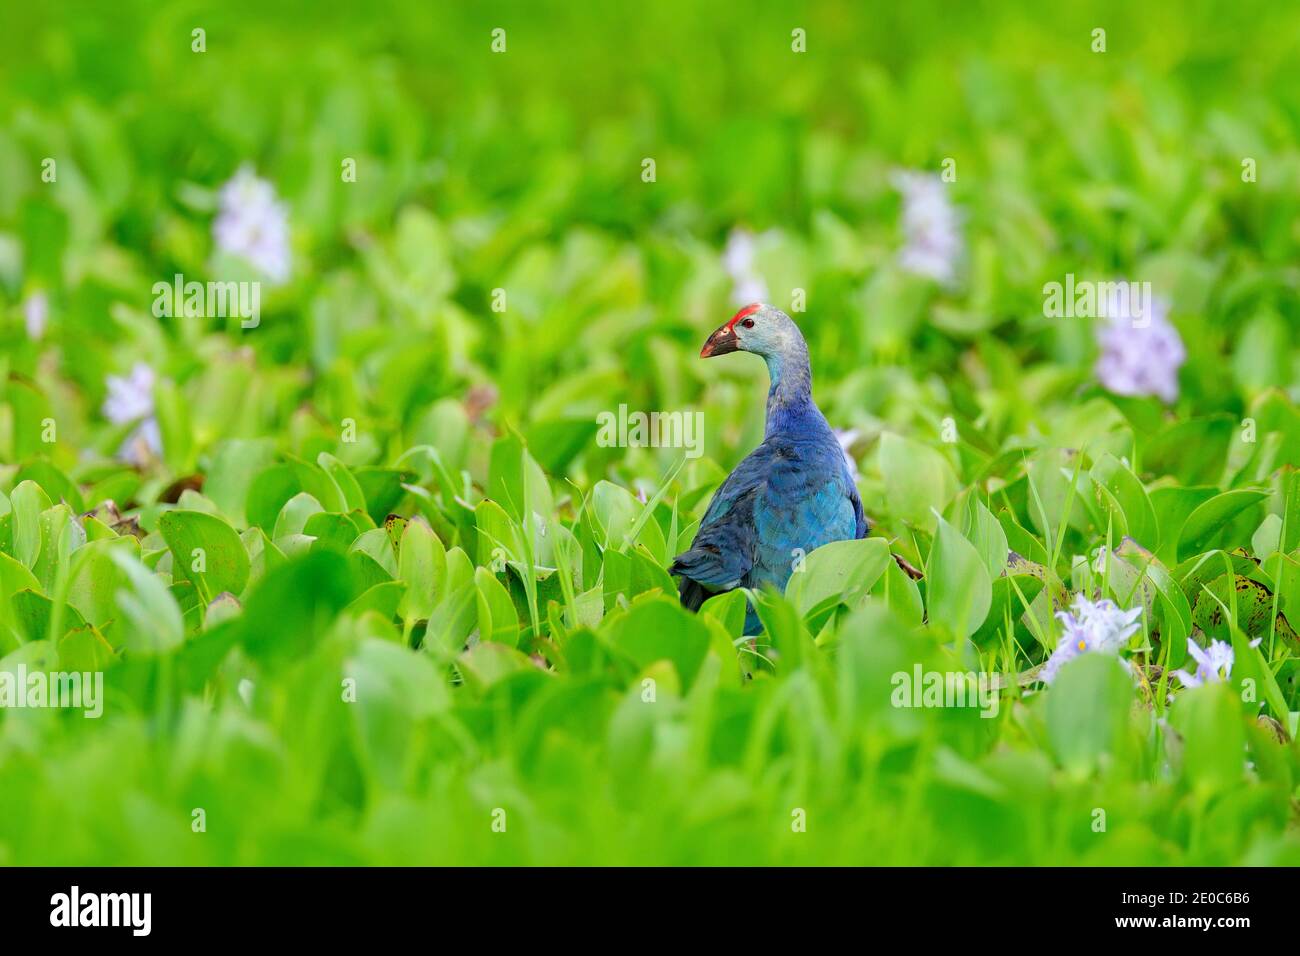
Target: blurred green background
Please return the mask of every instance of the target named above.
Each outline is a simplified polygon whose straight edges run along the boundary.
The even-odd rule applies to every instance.
[[[585,510],[632,525],[639,494],[659,534],[646,553],[667,559],[721,475],[761,440],[765,373],[756,360],[698,361],[699,344],[739,304],[723,251],[736,230],[756,236],[752,271],[782,309],[803,289],[817,399],[834,427],[849,431],[867,513],[896,550],[924,564],[935,528],[928,512],[1010,487],[1000,519],[1038,540],[1052,581],[1108,540],[1106,521],[1074,516],[1063,492],[1034,517],[1026,471],[1052,482],[1074,465],[1057,448],[1113,453],[1155,489],[1264,489],[1188,551],[1166,533],[1166,564],[1213,547],[1284,561],[1297,542],[1257,538],[1258,526],[1288,517],[1287,483],[1300,451],[1295,339],[1300,289],[1300,9],[1269,3],[947,4],[181,3],[8,3],[0,16],[0,471],[6,507],[25,479],[82,513],[110,498],[141,527],[140,555],[185,612],[186,647],[221,647],[211,660],[130,654],[131,626],[108,600],[100,622],[77,603],[77,567],[29,565],[47,596],[98,629],[111,653],[109,714],[100,722],[46,712],[0,716],[0,863],[626,862],[663,863],[1295,862],[1290,743],[1241,765],[1241,745],[1171,770],[1162,741],[1163,702],[1096,746],[1105,759],[1072,767],[1039,706],[989,722],[969,713],[898,713],[867,692],[910,663],[961,648],[868,602],[840,621],[843,649],[746,686],[704,687],[647,659],[617,667],[582,642],[637,642],[610,596],[609,550],[583,537]],[[350,605],[362,588],[319,561],[266,587],[257,622],[303,619],[308,640],[294,667],[260,654],[257,636],[227,627],[173,567],[159,524],[168,509],[215,512],[243,537],[254,588],[285,544],[284,500],[320,479],[293,469],[324,454],[357,475],[371,521],[348,529],[342,551],[392,511],[424,514],[444,545],[502,584],[520,617],[517,656],[481,669],[399,647],[426,620],[408,606],[378,623]],[[1111,396],[1094,380],[1095,324],[1044,317],[1043,285],[1067,275],[1152,281],[1188,351],[1176,403]],[[263,287],[262,322],[151,315],[155,281],[255,276],[213,249],[220,187],[248,163],[286,203],[292,263],[289,281]],[[898,169],[938,173],[949,158],[963,256],[956,281],[940,284],[902,269]],[[600,448],[595,416],[619,407],[705,411],[705,457],[677,471],[681,450]],[[104,420],[109,380],[149,366],[162,452],[128,467],[117,453],[136,423]],[[604,627],[522,559],[552,527],[584,549],[576,590],[596,589]],[[941,461],[957,483],[916,510],[880,460],[882,433],[906,435],[918,473]],[[491,566],[481,502],[528,487],[538,525],[504,500],[525,570]],[[369,712],[336,714],[338,673],[357,661],[383,691]],[[1277,564],[1266,658],[1292,708],[1287,649],[1273,637],[1291,577]],[[1243,746],[1257,734],[1225,698],[1206,696],[1199,717]],[[1043,648],[1015,651],[1016,625],[981,650],[983,664],[1034,664]],[[638,625],[649,634],[694,626],[653,598]],[[646,667],[673,704],[648,718],[635,705]],[[1228,438],[1244,417],[1257,419],[1268,458]],[[36,644],[11,608],[4,651]],[[1087,824],[1095,806],[1110,808],[1113,839],[1097,839]],[[507,840],[488,826],[495,807],[519,814]],[[668,585],[632,570],[625,596]],[[812,808],[808,833],[790,832],[791,807]],[[42,335],[30,334],[33,295],[46,303]],[[328,614],[304,595],[338,586]],[[191,809],[207,807],[208,833],[192,834]],[[57,160],[57,182],[41,181],[44,158]],[[533,480],[520,440],[548,479]],[[527,673],[527,654],[558,668]]]

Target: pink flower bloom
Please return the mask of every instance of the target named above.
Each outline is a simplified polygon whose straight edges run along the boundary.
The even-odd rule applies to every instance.
[[[1116,654],[1140,626],[1141,606],[1127,610],[1121,609],[1110,600],[1091,601],[1081,595],[1076,595],[1072,608],[1073,613],[1057,612],[1056,616],[1063,626],[1063,633],[1056,648],[1042,669],[1040,676],[1045,683],[1051,683],[1062,665],[1083,653],[1096,652]]]
[[[278,198],[271,183],[257,177],[249,165],[244,165],[220,190],[218,215],[213,225],[214,240],[221,251],[244,259],[274,282],[281,283],[288,279],[290,270],[289,230],[287,208]]]
[[[1151,298],[1149,322],[1137,323],[1116,299],[1096,327],[1096,334],[1101,353],[1094,370],[1103,387],[1116,394],[1127,396],[1155,396],[1167,403],[1173,403],[1178,397],[1178,372],[1186,358],[1186,351],[1177,330],[1167,319],[1168,304],[1161,299]]]
[[[954,281],[958,263],[962,254],[959,214],[949,199],[945,184],[939,175],[903,170],[892,173],[891,181],[903,199],[902,226],[905,243],[899,258],[900,265],[907,271],[947,284]]]
[[[1225,682],[1230,678],[1235,659],[1233,648],[1229,643],[1217,639],[1212,640],[1208,648],[1201,648],[1196,642],[1189,638],[1187,652],[1197,665],[1194,673],[1189,673],[1183,669],[1173,671],[1184,687],[1199,687],[1207,683]],[[1251,648],[1257,646],[1263,639],[1256,639],[1250,643]]]
[[[49,310],[48,298],[44,292],[39,290],[32,293],[23,303],[23,308],[25,328],[28,338],[34,341],[41,339],[47,327]]]
[[[120,458],[141,465],[149,455],[159,456],[162,448],[159,425],[155,416],[153,390],[156,377],[153,369],[142,361],[134,365],[128,376],[108,376],[106,381],[108,393],[101,411],[111,423],[120,425],[138,421],[137,426],[124,441],[118,453]]]

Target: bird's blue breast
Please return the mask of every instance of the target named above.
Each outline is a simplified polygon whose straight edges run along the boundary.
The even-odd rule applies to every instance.
[[[832,438],[830,444],[823,441],[784,443],[774,459],[765,488],[755,497],[753,515],[757,548],[748,586],[769,585],[783,591],[797,560],[824,544],[857,537],[857,517],[851,497],[850,479],[839,448]]]

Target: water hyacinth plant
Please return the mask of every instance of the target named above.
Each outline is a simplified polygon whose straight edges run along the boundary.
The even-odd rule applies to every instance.
[[[212,228],[214,243],[220,251],[242,258],[276,284],[287,280],[290,271],[289,226],[287,208],[277,197],[272,184],[256,175],[251,166],[244,165],[219,189],[219,211]]]
[[[732,301],[738,305],[767,300],[769,296],[766,284],[756,270],[755,256],[756,252],[756,237],[747,229],[735,228],[729,233],[722,257],[723,265],[733,284]]]
[[[1156,396],[1166,403],[1174,402],[1178,395],[1178,372],[1186,358],[1186,351],[1177,330],[1168,319],[1168,305],[1161,299],[1155,298],[1150,301],[1150,314],[1138,319],[1129,310],[1112,304],[1105,312],[1106,318],[1098,323],[1097,337],[1100,351],[1096,366],[1097,379],[1110,391],[1123,396]]]
[[[259,866],[340,865],[1296,865],[1300,754],[1300,308],[1296,277],[1300,142],[1295,5],[1109,4],[1099,11],[1029,4],[806,5],[586,4],[565,16],[548,4],[322,4],[300,13],[243,0],[191,8],[121,0],[109,12],[62,4],[5,4],[0,98],[0,864]],[[1150,309],[1045,310],[1043,288],[1068,276],[1111,278],[1159,292]],[[102,698],[33,702],[3,674],[80,675]],[[193,284],[195,305],[154,310],[152,288]],[[257,288],[258,319],[235,314],[230,296]]]
[[[900,169],[892,175],[891,181],[902,197],[901,227],[905,242],[899,256],[900,265],[906,270],[942,283],[951,283],[955,279],[962,248],[958,213],[948,197],[947,187],[939,175]]]
[[[1186,669],[1180,669],[1174,672],[1184,687],[1198,687],[1208,683],[1222,683],[1230,679],[1236,656],[1231,644],[1221,640],[1211,640],[1208,647],[1204,648],[1189,639],[1187,650],[1189,656],[1196,664],[1195,670],[1189,673]],[[1257,647],[1263,638],[1250,642],[1250,648]]]
[[[1056,616],[1062,626],[1063,633],[1055,649],[1043,666],[1039,676],[1044,682],[1051,683],[1062,664],[1084,653],[1093,652],[1117,654],[1140,627],[1141,607],[1123,610],[1107,599],[1092,601],[1081,595],[1076,595],[1069,612],[1057,612]]]
[[[102,407],[102,414],[109,423],[117,425],[136,425],[119,449],[119,457],[138,465],[143,462],[142,454],[149,453],[156,455],[161,452],[161,440],[158,423],[155,414],[153,392],[155,381],[155,371],[146,363],[136,362],[127,376],[108,376],[106,380],[107,394]]]

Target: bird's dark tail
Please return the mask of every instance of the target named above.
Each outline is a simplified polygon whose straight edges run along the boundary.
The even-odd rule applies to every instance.
[[[697,612],[704,602],[720,592],[710,590],[698,582],[688,577],[680,576],[679,596],[682,606],[693,612]],[[763,627],[752,603],[746,602],[746,614],[743,632],[744,636],[754,636],[763,633]],[[676,561],[669,571],[680,574]]]
[[[679,587],[679,597],[682,605],[693,612],[698,611],[700,607],[712,594],[698,582],[686,577],[681,577]]]

